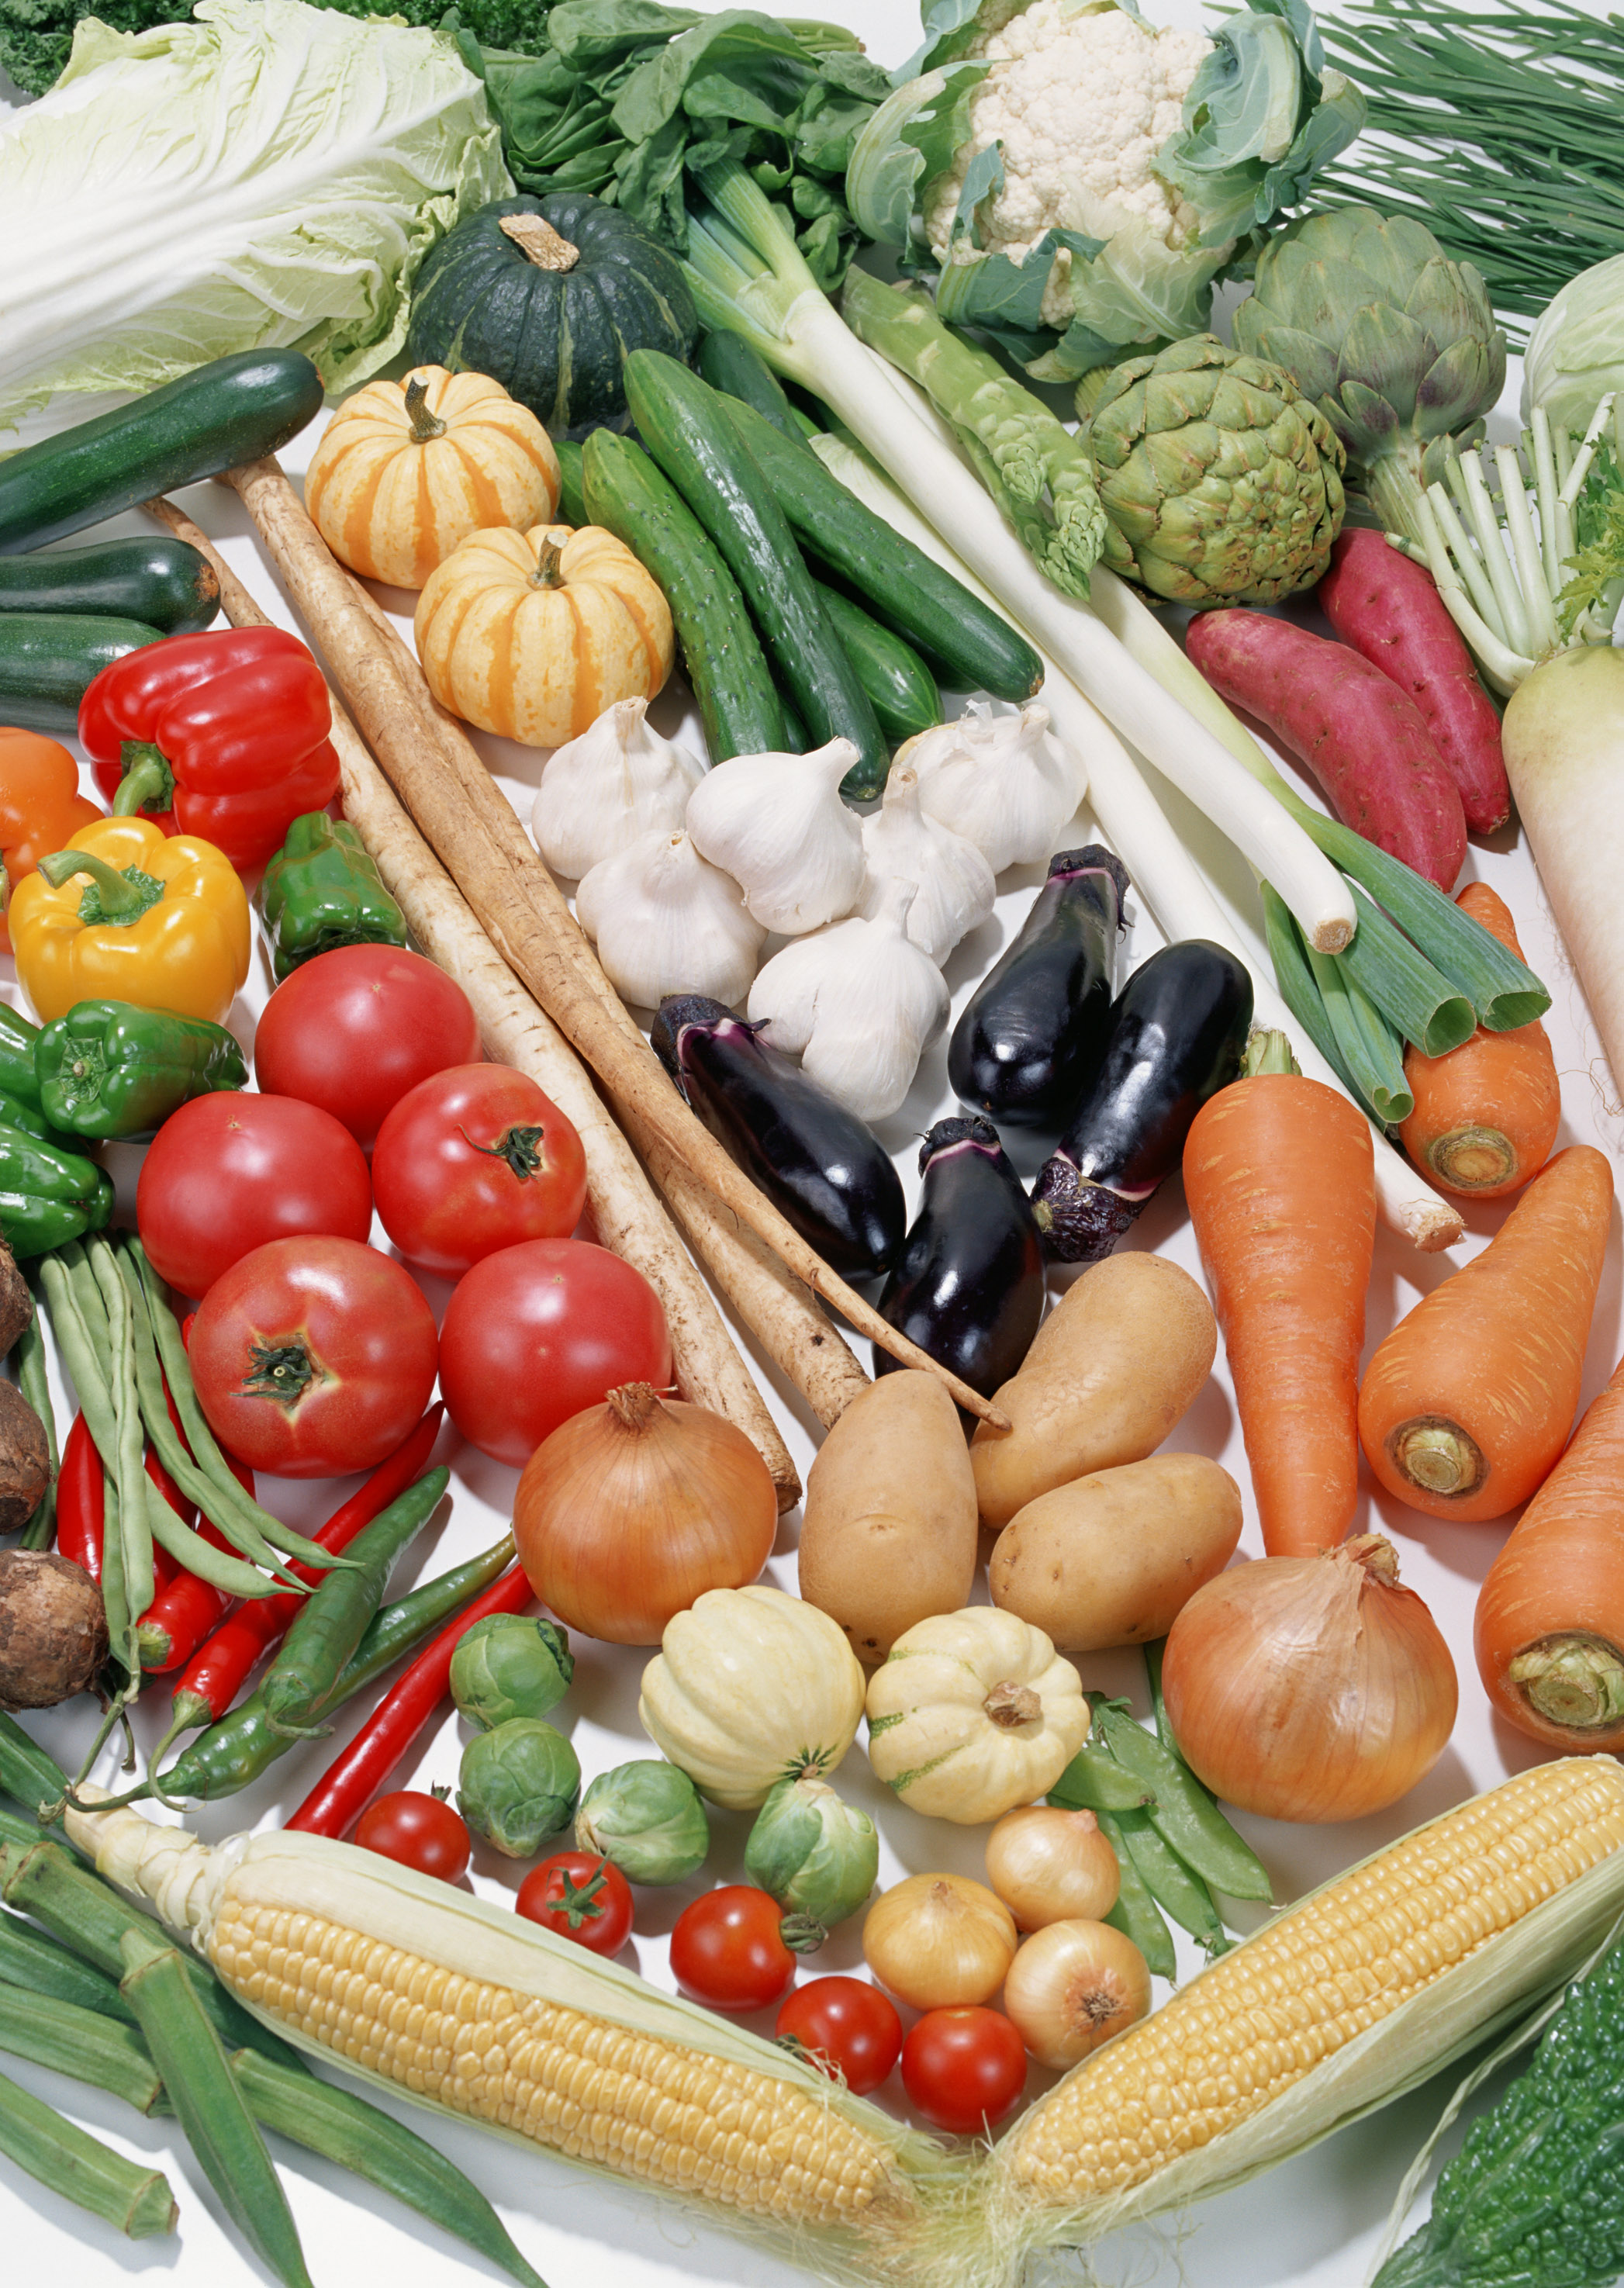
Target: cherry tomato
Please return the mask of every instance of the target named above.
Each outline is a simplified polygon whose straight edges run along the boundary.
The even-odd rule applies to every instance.
[[[623,1946],[632,1926],[633,1903],[630,1884],[618,1868],[600,1855],[572,1850],[557,1853],[540,1863],[522,1882],[515,1902],[517,1913],[601,1955],[613,1956]]]
[[[371,1227],[372,1197],[365,1156],[351,1134],[328,1113],[289,1097],[222,1091],[182,1104],[162,1124],[145,1155],[137,1190],[137,1218],[141,1239],[158,1275],[184,1295],[201,1298],[236,1261],[269,1242],[306,1235],[325,1235],[362,1243]]]
[[[421,1872],[456,1884],[465,1873],[471,1858],[471,1837],[464,1823],[449,1803],[431,1793],[408,1790],[380,1796],[363,1813],[354,1831],[353,1843]]]
[[[420,1419],[434,1385],[438,1350],[432,1313],[409,1274],[392,1258],[348,1239],[316,1237],[276,1241],[247,1255],[210,1288],[196,1315],[188,1354],[202,1411],[224,1445],[256,1469],[294,1478],[336,1475],[371,1468],[395,1450]]]
[[[255,1042],[255,1074],[261,1091],[319,1106],[344,1124],[361,1146],[370,1148],[389,1110],[422,1080],[448,1067],[478,1062],[481,1053],[478,1026],[467,997],[455,982],[425,957],[398,948],[364,945],[339,948],[300,965],[273,991],[259,1019]]]
[[[420,1083],[391,1109],[378,1132],[371,1164],[375,1202],[388,1235],[410,1262],[455,1277],[497,1250],[534,1239],[566,1236],[575,1227],[585,1198],[586,1173],[581,1139],[572,1124],[534,1082],[507,1066],[482,1063],[449,1068]]]
[[[1021,2037],[1010,2021],[1000,2012],[983,2006],[960,2006],[930,2010],[913,2026],[901,2047],[901,2072],[909,2102],[935,2127],[955,2134],[979,2134],[1011,2110],[1025,2086],[1028,2062]]]
[[[717,2009],[743,2012],[768,2007],[781,1996],[794,1975],[796,1958],[781,1936],[782,1911],[768,1894],[748,1885],[722,1886],[692,1903],[680,1915],[670,1935],[670,1965],[681,1986],[697,1999]]]
[[[779,2011],[774,2030],[777,2038],[794,2038],[817,2066],[833,2077],[836,2068],[843,2073],[849,2091],[863,2096],[879,2087],[896,2064],[904,2038],[899,2014],[887,1997],[868,1982],[846,1976],[831,1975],[814,1979],[789,1994]]]
[[[527,1242],[483,1257],[458,1283],[442,1319],[440,1347],[441,1394],[461,1435],[497,1460],[520,1466],[560,1423],[628,1381],[667,1388],[672,1377],[670,1347],[661,1302],[651,1285],[635,1268],[596,1244],[565,1238]]]

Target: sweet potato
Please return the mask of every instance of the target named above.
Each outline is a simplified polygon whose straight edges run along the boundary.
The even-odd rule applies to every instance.
[[[980,1425],[970,1450],[982,1522],[1000,1529],[1036,1496],[1091,1473],[1140,1460],[1159,1447],[1187,1410],[1210,1371],[1216,1348],[1216,1323],[1200,1285],[1169,1259],[1131,1251],[1111,1257],[1090,1268],[1074,1283],[1040,1329],[1018,1374],[994,1394],[1013,1426],[1007,1434]]]
[[[1333,548],[1330,568],[1319,583],[1315,596],[1342,642],[1350,646],[1414,702],[1443,764],[1460,792],[1467,827],[1472,833],[1491,834],[1507,822],[1511,806],[1498,711],[1478,678],[1470,653],[1427,568],[1389,544],[1382,533],[1361,528],[1344,530]]]
[[[962,1610],[968,1604],[976,1573],[978,1545],[975,1483],[957,1411],[943,1384],[923,1370],[904,1370],[884,1376],[858,1395],[831,1428],[808,1474],[799,1550],[799,1593],[841,1625],[859,1658],[872,1666],[885,1658],[896,1637],[927,1617]]]
[[[1462,801],[1414,701],[1357,652],[1261,613],[1232,608],[1200,614],[1191,624],[1186,640],[1189,656],[1225,702],[1253,718],[1311,773],[1341,822],[1446,891],[1451,891],[1467,851]]]

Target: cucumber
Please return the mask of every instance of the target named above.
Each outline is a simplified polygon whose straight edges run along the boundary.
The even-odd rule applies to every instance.
[[[706,744],[713,764],[737,755],[785,751],[784,719],[770,670],[741,595],[720,554],[658,466],[629,438],[601,428],[586,439],[582,457],[584,505],[591,522],[612,532],[637,555],[667,596],[690,682],[700,707]]]
[[[76,730],[80,703],[89,684],[102,667],[134,649],[163,640],[158,629],[127,618],[61,614],[0,614],[0,720],[30,729],[71,734]]]
[[[79,425],[0,461],[0,556],[34,548],[91,525],[162,493],[275,452],[306,426],[322,405],[322,384],[312,361],[295,351],[244,351],[211,361],[102,417]]]
[[[910,646],[842,592],[819,583],[819,595],[843,646],[869,697],[883,730],[890,740],[901,742],[943,721],[937,684],[924,663]]]
[[[1034,695],[1042,681],[1042,663],[1025,638],[920,550],[894,531],[841,484],[804,444],[791,442],[749,404],[730,396],[722,401],[726,417],[765,477],[786,518],[820,568],[830,569],[858,592],[879,620],[939,663],[951,687],[1020,703]]]
[[[109,542],[81,549],[0,558],[0,614],[20,612],[115,616],[135,620],[169,634],[201,632],[210,626],[219,610],[219,584],[215,571],[200,551],[172,536],[155,536]]]
[[[558,515],[563,522],[578,529],[589,521],[584,502],[582,466],[582,446],[579,441],[555,441],[555,449],[560,468],[561,486],[558,504]]]
[[[843,736],[855,745],[859,758],[842,783],[842,793],[857,801],[879,794],[889,769],[889,751],[870,700],[836,636],[771,488],[727,417],[725,401],[678,361],[640,348],[624,361],[626,398],[645,445],[709,534],[744,593],[771,661],[817,746]]]
[[[697,358],[698,371],[709,385],[720,394],[744,402],[788,440],[799,441],[801,432],[795,409],[779,380],[754,347],[739,334],[719,330],[705,336]]]

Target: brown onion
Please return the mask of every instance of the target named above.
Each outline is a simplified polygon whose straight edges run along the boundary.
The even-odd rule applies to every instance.
[[[1017,1951],[1017,1929],[1009,1910],[986,1886],[951,1873],[922,1873],[906,1879],[885,1891],[868,1908],[861,1934],[865,1958],[877,1982],[910,2006],[922,2010],[985,2004],[996,1993]]]
[[[1069,2068],[1148,2013],[1151,1997],[1150,1974],[1143,1955],[1131,1941],[1107,1924],[1085,1919],[1055,1921],[1024,1941],[1005,1978],[1003,2006],[1030,2054],[1042,2064],[1057,2069]]]
[[[662,1401],[646,1386],[632,1383],[567,1419],[542,1443],[525,1467],[516,1492],[512,1529],[520,1562],[537,1596],[569,1627],[603,1641],[640,1645],[658,1642],[668,1622],[709,1589],[741,1587],[756,1580],[772,1546],[777,1527],[777,1496],[766,1464],[746,1435],[714,1411],[678,1401]]]
[[[1115,1853],[1090,1811],[1034,1805],[1012,1809],[995,1823],[985,1847],[987,1875],[994,1892],[1012,1911],[1018,1927],[1027,1933],[1061,1920],[1101,1920],[1117,1902],[1121,1873]]]
[[[1188,1762],[1208,1788],[1232,1804],[1262,1815],[1304,1823],[1351,1820],[1386,1807],[1409,1791],[1435,1763],[1453,1729],[1457,1704],[1457,1678],[1448,1648],[1422,1599],[1398,1585],[1396,1553],[1380,1536],[1362,1536],[1311,1557],[1264,1559],[1232,1569],[1199,1590],[1176,1618],[1163,1654],[1162,1688],[1173,1732]]]

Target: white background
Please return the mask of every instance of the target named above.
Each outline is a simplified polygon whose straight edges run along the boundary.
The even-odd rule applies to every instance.
[[[1167,2230],[1126,2234],[1093,2252],[1097,2277],[1113,2288],[1181,2280],[1190,2288],[1359,2288],[1399,2181],[1441,2109],[1452,2076]],[[783,2288],[802,2276],[639,2189],[598,2181],[540,2151],[532,2157],[455,2119],[399,2108],[491,2194],[522,2250],[554,2288],[677,2288],[697,2282]],[[1281,1903],[1477,1789],[1541,1759],[1535,1746],[1491,1718],[1470,1656],[1475,1590],[1504,1537],[1504,1524],[1450,1526],[1410,1513],[1368,1489],[1368,1524],[1393,1536],[1406,1583],[1424,1597],[1453,1647],[1460,1671],[1461,1713],[1453,1740],[1430,1777],[1387,1815],[1352,1826],[1306,1829],[1240,1819],[1271,1870]],[[131,2244],[0,2161],[0,2231],[7,2276],[101,2288],[144,2274],[197,2288],[259,2276],[172,2125],[143,2123],[112,2099],[8,2058],[3,2069],[123,2150],[167,2169],[181,2206],[179,2237]],[[505,2276],[416,2218],[298,2149],[277,2149],[317,2288],[359,2275],[411,2288]],[[1555,995],[1549,1027],[1563,1079],[1563,1143],[1588,1140],[1617,1159],[1620,1109],[1591,1023],[1521,839],[1513,830],[1470,849],[1465,876],[1490,880],[1511,906],[1528,957]],[[571,1736],[587,1776],[651,1750],[636,1720],[637,1685],[646,1654],[577,1639],[575,1681],[552,1719]],[[516,1475],[447,1435],[437,1456],[452,1467],[452,1498],[401,1565],[392,1593],[486,1545],[504,1529]],[[874,1815],[882,1833],[881,1885],[930,1868],[983,1876],[982,1835],[909,1814],[872,1779],[860,1743],[841,1767],[837,1785]],[[1381,1230],[1368,1306],[1369,1347],[1499,1226],[1501,1204],[1485,1204],[1452,1258],[1423,1258]],[[714,1849],[700,1878],[681,1887],[640,1892],[628,1962],[668,1984],[667,1934],[686,1900],[714,1882],[738,1879],[748,1817],[712,1813]],[[269,611],[297,624],[234,499],[217,484],[181,497]],[[195,1829],[211,1840],[285,1817],[321,1768],[325,1746],[290,1759],[254,1791],[194,1815]],[[1043,869],[1003,877],[996,913],[950,957],[955,1014],[1018,926]],[[946,1080],[944,1039],[928,1052],[907,1104],[882,1132],[915,1200],[916,1139],[954,1107]],[[1169,1444],[1219,1457],[1246,1486],[1244,1455],[1224,1362]],[[819,12],[858,28],[877,61],[894,65],[917,44],[917,19],[908,0],[822,0]],[[1607,1381],[1620,1348],[1620,1256],[1615,1217],[1580,1403]],[[1161,1251],[1201,1275],[1176,1182],[1153,1201],[1126,1244]],[[454,1715],[431,1731],[394,1785],[455,1783],[462,1729]],[[292,1522],[324,1518],[348,1488],[260,1481],[260,1498]],[[527,818],[543,757],[496,741],[481,742],[500,781]],[[815,1450],[812,1423],[794,1393],[756,1362],[803,1474]],[[89,1740],[83,1704],[29,1723],[72,1766]],[[1138,1655],[1084,1659],[1084,1684],[1144,1697]],[[524,1869],[481,1848],[471,1879],[482,1896],[510,1900]],[[805,1963],[801,1976],[863,1969],[855,1924]],[[233,1021],[246,1045],[270,983],[262,949]],[[798,1511],[785,1520],[764,1578],[793,1591]],[[698,735],[685,693],[674,687],[654,711],[662,730]],[[107,1155],[130,1221],[139,1149],[118,1146]],[[1161,942],[1136,899],[1121,973]],[[145,1746],[162,1731],[169,1695],[154,1681],[137,1720]],[[1156,20],[1193,26],[1202,20],[1192,0],[1162,0]],[[1514,434],[1516,365],[1493,433]],[[318,426],[283,456],[290,473],[304,470]],[[1262,1553],[1249,1496],[1242,1555]],[[1056,847],[1093,837],[1086,813]],[[408,628],[410,597],[382,592]],[[333,1744],[342,1744],[365,1712],[353,1710]],[[438,1311],[449,1287],[423,1281]],[[107,534],[145,528],[131,517],[103,528]],[[1037,1156],[1011,1148],[1026,1173]]]

